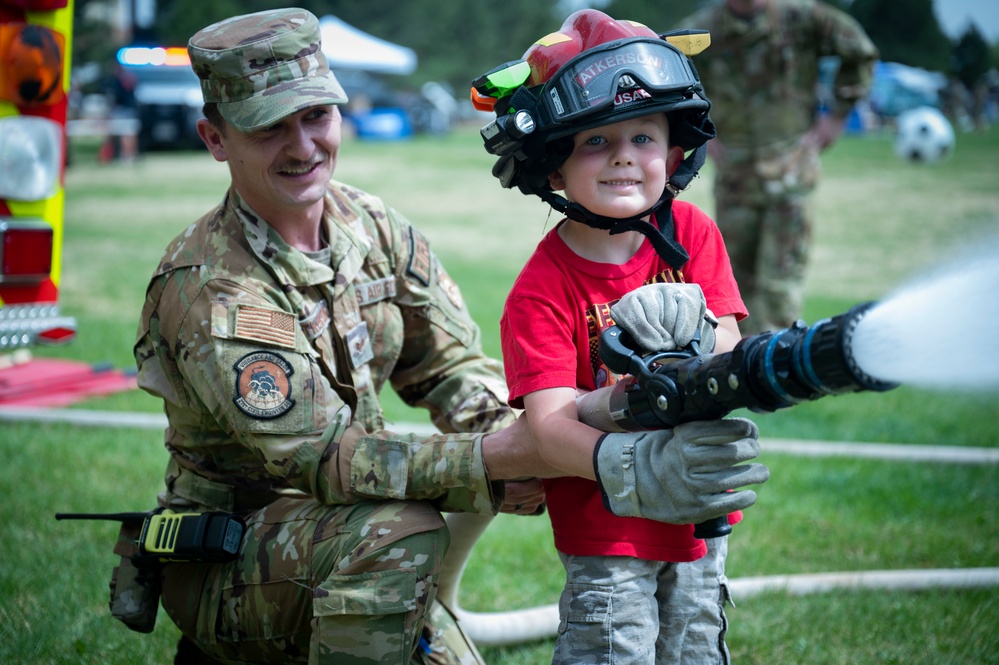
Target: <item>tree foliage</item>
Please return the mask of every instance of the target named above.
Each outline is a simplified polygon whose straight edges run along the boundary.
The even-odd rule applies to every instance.
[[[588,4],[602,9],[612,16],[640,21],[654,30],[664,30],[707,3],[723,0],[512,0],[463,0],[457,3],[434,0],[214,0],[158,0],[155,24],[140,37],[159,44],[182,46],[200,28],[230,16],[281,7],[301,6],[320,16],[331,14],[370,34],[413,49],[419,58],[419,69],[414,75],[396,80],[399,85],[416,85],[429,80],[448,81],[461,97],[472,78],[504,62],[518,58],[537,38],[556,30],[572,9]],[[849,11],[861,24],[881,51],[882,59],[945,72],[960,71],[959,77],[980,76],[983,38],[980,33],[966,34],[954,47],[942,31],[933,12],[933,0],[825,0]],[[119,45],[108,39],[107,15],[111,0],[76,0],[74,56],[80,61],[108,62]],[[985,45],[987,63],[995,61]]]
[[[517,59],[538,38],[557,29],[561,21],[553,10],[552,3],[535,0],[506,0],[502,3],[477,0],[466,2],[397,3],[390,0],[376,0],[374,4],[384,1],[391,9],[381,12],[371,10],[372,0],[338,0],[327,4],[326,11],[367,32],[391,40],[415,50],[420,62],[419,80],[446,80],[462,93],[467,92],[471,79],[505,62]]]
[[[989,45],[979,30],[972,24],[966,30],[959,39],[954,47],[952,64],[954,76],[969,88],[973,88],[991,67],[992,63]]]
[[[658,32],[668,29],[707,3],[707,0],[669,0],[665,1],[635,0],[612,0],[604,11],[615,18],[634,20],[644,24]]]
[[[318,16],[332,14],[351,25],[372,35],[414,49],[420,64],[419,72],[411,77],[410,83],[437,80],[447,81],[459,89],[467,87],[472,78],[506,61],[516,59],[538,38],[557,29],[561,22],[551,1],[523,0],[452,2],[441,3],[434,0],[399,2],[395,0],[211,0],[159,0],[153,38],[161,44],[184,45],[193,33],[207,25],[231,16],[270,9],[295,6],[306,8]],[[84,4],[98,0],[77,0]]]
[[[881,59],[937,71],[949,72],[950,42],[942,30],[933,11],[933,0],[854,0],[849,10],[865,30],[880,51]]]
[[[235,15],[283,7],[299,6],[310,10],[318,16],[332,14],[353,26],[375,36],[413,49],[418,56],[419,70],[412,77],[398,79],[396,83],[416,85],[428,80],[447,81],[461,95],[473,78],[506,61],[517,59],[537,39],[558,29],[566,16],[580,4],[579,0],[467,0],[460,2],[440,2],[436,0],[227,0],[157,0],[155,25],[140,38],[159,44],[183,46],[196,31],[212,23]],[[605,0],[589,3],[600,7],[616,18],[639,20],[654,29],[662,29],[697,8],[705,0],[670,0],[666,3],[649,0]],[[94,9],[108,4],[107,0],[76,0],[77,58],[83,61],[107,61],[121,44],[111,44],[107,37],[107,25],[101,21],[102,11],[93,21]]]

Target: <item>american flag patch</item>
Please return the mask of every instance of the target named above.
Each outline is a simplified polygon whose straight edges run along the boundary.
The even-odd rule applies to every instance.
[[[239,306],[236,312],[234,338],[261,342],[291,349],[295,348],[296,319],[294,315],[285,312],[250,306]]]

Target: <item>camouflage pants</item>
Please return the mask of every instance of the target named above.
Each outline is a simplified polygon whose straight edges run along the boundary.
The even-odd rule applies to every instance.
[[[553,663],[561,665],[728,665],[729,655],[725,640],[727,621],[723,605],[730,600],[724,569],[728,540],[724,537],[707,540],[708,553],[699,560],[687,564],[649,561],[628,557],[583,557],[560,554],[568,579],[559,604],[560,622]]]
[[[205,662],[342,664],[349,665],[404,665],[411,662],[475,663],[478,654],[462,654],[464,645],[454,648],[459,656],[450,657],[441,640],[457,625],[431,626],[432,622],[446,623],[451,617],[434,601],[439,570],[450,538],[440,514],[429,504],[414,502],[369,503],[347,506],[324,506],[310,500],[280,500],[246,517],[247,529],[238,561],[228,564],[171,564],[164,568],[162,606],[187,639],[207,657]],[[424,623],[430,605],[436,606],[431,619]]]
[[[816,151],[802,149],[791,153],[777,163],[749,162],[718,170],[715,181],[715,219],[722,234],[740,292],[750,316],[739,324],[743,336],[788,327],[800,317],[804,298],[804,285],[814,226],[813,192],[818,179],[818,155]]]

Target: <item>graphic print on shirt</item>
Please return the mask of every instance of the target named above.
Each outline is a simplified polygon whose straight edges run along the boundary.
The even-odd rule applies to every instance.
[[[619,298],[609,302],[600,304],[593,304],[587,307],[585,313],[588,335],[590,364],[593,371],[595,389],[613,385],[618,382],[621,377],[611,372],[599,357],[599,342],[600,336],[606,329],[615,325],[610,310],[620,299]],[[658,283],[683,283],[683,277],[682,272],[671,269],[666,269],[645,282],[642,286]]]

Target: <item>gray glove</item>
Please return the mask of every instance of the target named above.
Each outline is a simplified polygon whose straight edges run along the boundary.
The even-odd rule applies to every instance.
[[[638,433],[610,433],[601,438],[594,453],[594,465],[605,507],[615,515],[647,518],[673,524],[698,523],[752,506],[757,499],[753,490],[729,491],[743,486],[765,482],[769,477],[769,469],[760,463],[740,464],[759,456],[758,429],[753,422],[740,417],[720,420],[689,422],[670,429]]]
[[[707,307],[700,285],[679,283],[660,283],[642,286],[627,294],[611,307],[611,313],[616,324],[631,336],[644,351],[671,351],[689,345],[696,331],[700,331],[699,349],[703,353],[709,353],[714,349],[715,339],[714,329],[718,322]]]

